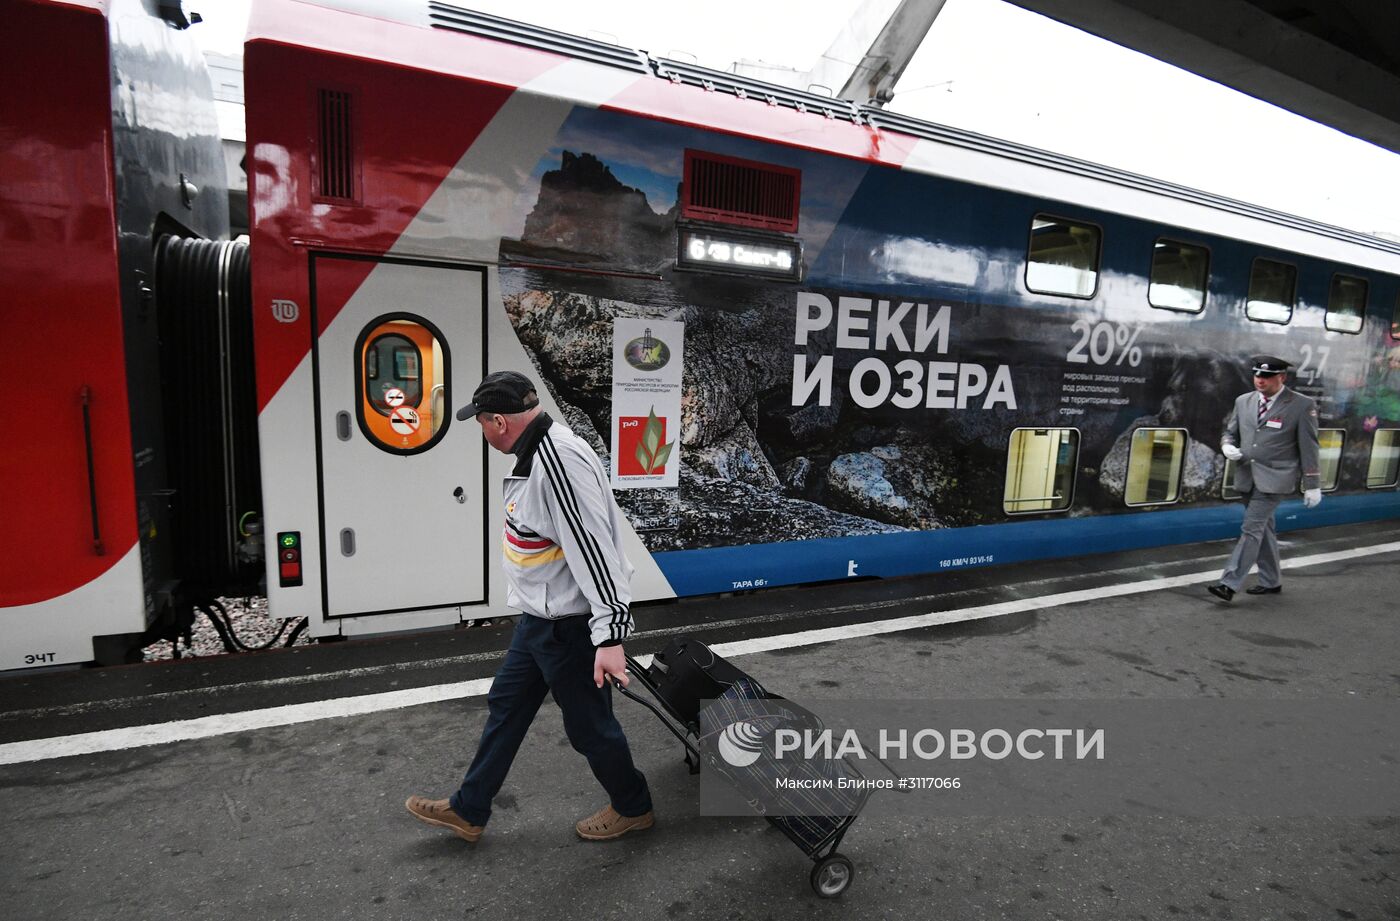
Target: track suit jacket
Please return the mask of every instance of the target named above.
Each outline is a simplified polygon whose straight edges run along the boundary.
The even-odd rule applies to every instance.
[[[507,582],[507,606],[550,620],[589,613],[590,637],[595,646],[616,645],[632,633],[630,578],[634,570],[623,553],[623,521],[603,467],[589,445],[566,427],[542,412],[511,447],[518,463],[504,484],[505,521],[503,539],[503,567]]]
[[[1222,444],[1233,444],[1243,452],[1243,458],[1236,466],[1235,487],[1242,494],[1256,488],[1260,493],[1285,495],[1295,493],[1301,480],[1304,489],[1319,488],[1320,482],[1318,427],[1318,415],[1315,402],[1310,398],[1285,387],[1276,395],[1262,423],[1257,419],[1261,396],[1257,391],[1243,394],[1237,398],[1222,438]]]

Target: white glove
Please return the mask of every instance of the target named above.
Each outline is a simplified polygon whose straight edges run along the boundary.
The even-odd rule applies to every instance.
[[[1319,505],[1322,500],[1322,491],[1318,488],[1304,490],[1304,499],[1303,499],[1305,507],[1310,509]]]
[[[1232,444],[1227,443],[1222,445],[1222,452],[1228,460],[1238,461],[1243,457],[1243,453],[1239,448]]]

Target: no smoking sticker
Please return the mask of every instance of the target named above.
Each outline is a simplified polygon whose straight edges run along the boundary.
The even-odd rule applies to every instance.
[[[390,407],[398,407],[403,405],[406,399],[404,391],[398,388],[390,388],[384,392],[383,400]]]
[[[416,433],[420,426],[420,417],[416,410],[408,407],[398,406],[392,412],[389,417],[389,424],[392,430],[397,434],[406,436]]]

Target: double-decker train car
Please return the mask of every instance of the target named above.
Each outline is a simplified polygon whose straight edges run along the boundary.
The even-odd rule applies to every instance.
[[[1318,399],[1327,501],[1312,511],[1290,502],[1279,513],[1285,530],[1400,515],[1400,248],[1385,241],[1050,153],[481,14],[437,0],[255,0],[245,55],[250,216],[252,357],[234,350],[233,368],[256,367],[257,482],[224,505],[259,512],[268,544],[265,590],[274,616],[307,618],[313,637],[417,630],[505,612],[498,567],[509,459],[488,452],[474,424],[454,418],[485,371],[512,367],[534,377],[549,413],[595,444],[627,518],[637,600],[926,572],[1229,536],[1241,515],[1218,439],[1234,396],[1249,387],[1247,356],[1269,352],[1296,363],[1292,386]],[[227,524],[190,543],[227,546]],[[101,631],[74,617],[70,629],[85,640]]]

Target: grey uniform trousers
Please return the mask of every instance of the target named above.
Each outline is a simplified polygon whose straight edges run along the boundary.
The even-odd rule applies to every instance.
[[[1259,571],[1258,586],[1271,588],[1281,584],[1280,559],[1275,524],[1275,511],[1286,495],[1262,493],[1256,490],[1249,495],[1240,537],[1222,574],[1220,582],[1235,591],[1239,591],[1251,568],[1257,563]]]

